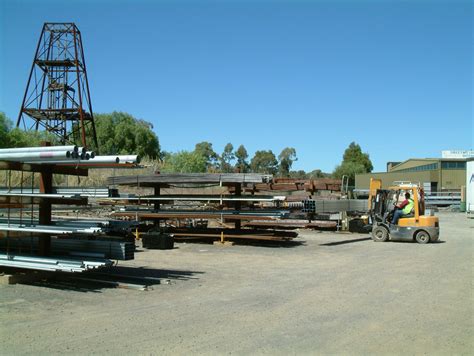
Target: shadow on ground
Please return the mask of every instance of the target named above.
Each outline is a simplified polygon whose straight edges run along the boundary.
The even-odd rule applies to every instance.
[[[371,238],[369,237],[364,237],[366,238],[351,239],[339,241],[332,242],[320,244],[320,246],[334,246],[347,244],[371,240]]]
[[[306,245],[306,242],[304,240],[294,241],[296,240],[282,241],[261,240],[245,239],[241,239],[233,238],[231,239],[226,239],[226,241],[231,241],[237,246],[254,246],[272,248],[292,248]],[[184,243],[189,244],[198,244],[211,245],[215,242],[213,240],[205,239],[200,240],[196,239],[191,240],[184,240],[176,241],[175,245]]]
[[[196,276],[205,273],[200,271],[154,269],[141,267],[115,266],[110,268],[80,273],[52,273],[40,280],[22,283],[27,285],[79,292],[88,292],[99,293],[104,289],[116,288],[136,290],[151,290],[155,286],[162,284],[172,284],[178,281],[184,281],[192,279],[200,279]]]

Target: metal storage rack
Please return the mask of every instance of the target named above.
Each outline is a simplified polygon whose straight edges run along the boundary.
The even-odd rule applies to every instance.
[[[180,227],[167,229],[177,237],[200,239],[204,238],[221,239],[227,238],[238,239],[251,239],[285,241],[292,239],[298,235],[293,232],[262,230],[242,228],[242,221],[260,219],[276,219],[285,214],[285,209],[243,209],[245,204],[259,202],[263,203],[282,202],[285,198],[281,196],[242,194],[246,184],[268,183],[273,179],[271,175],[234,173],[216,174],[209,173],[165,174],[108,177],[108,183],[113,186],[118,185],[140,188],[150,188],[154,191],[152,195],[117,198],[108,198],[117,203],[138,205],[137,209],[117,212],[112,216],[138,220],[143,222],[150,221],[159,226],[163,221],[176,220],[181,221],[187,219],[216,219],[226,223],[232,223],[235,228],[186,228]],[[189,210],[163,209],[162,204],[176,201],[220,203],[221,207],[226,207],[219,210]],[[194,188],[204,185],[218,187],[222,187],[226,192],[222,194],[162,194],[165,188],[180,187],[184,192],[188,188]],[[145,204],[148,208],[143,208]]]

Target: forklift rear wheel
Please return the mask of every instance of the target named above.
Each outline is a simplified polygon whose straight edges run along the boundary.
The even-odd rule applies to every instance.
[[[418,231],[415,236],[416,241],[421,244],[425,244],[429,242],[430,242],[430,236],[426,231],[420,230],[422,231]]]
[[[377,242],[384,242],[388,240],[389,236],[388,231],[385,227],[381,226],[377,226],[373,228],[372,233],[372,239]]]

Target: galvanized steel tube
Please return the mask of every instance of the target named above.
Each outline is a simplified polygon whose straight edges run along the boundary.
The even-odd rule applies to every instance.
[[[8,148],[0,149],[0,154],[10,154],[23,153],[42,152],[63,151],[67,151],[78,152],[78,146],[74,145],[68,145],[66,146],[50,146],[32,147],[10,148]]]
[[[46,151],[30,152],[8,153],[0,153],[0,160],[25,162],[26,161],[43,161],[55,159],[54,160],[71,158],[73,151],[66,151]]]

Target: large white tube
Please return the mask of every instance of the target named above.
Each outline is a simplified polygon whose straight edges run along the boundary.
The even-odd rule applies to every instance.
[[[119,163],[120,161],[119,156],[111,155],[106,155],[102,156],[96,156],[93,158],[91,158],[84,162],[91,163]]]
[[[65,160],[71,157],[71,151],[45,151],[43,152],[32,152],[10,153],[0,153],[0,160],[13,161],[17,161],[21,162],[32,161],[57,160],[62,159],[60,160]]]
[[[118,157],[120,161],[120,163],[140,163],[140,157],[137,155],[119,155]]]
[[[75,159],[68,159],[70,160],[64,159],[50,160],[30,161],[26,161],[26,163],[48,164],[75,165],[90,165],[106,163],[119,163],[119,158],[116,156],[95,156],[95,158],[87,160]]]
[[[67,146],[50,146],[32,147],[10,148],[8,148],[0,149],[0,154],[10,154],[23,153],[42,152],[46,152],[65,151],[78,152],[78,146],[73,145],[69,145]]]
[[[89,162],[88,160],[70,159],[52,159],[50,160],[36,160],[24,161],[24,163],[39,164],[53,164],[51,165],[58,164],[66,164],[70,165],[79,164],[83,164]]]

